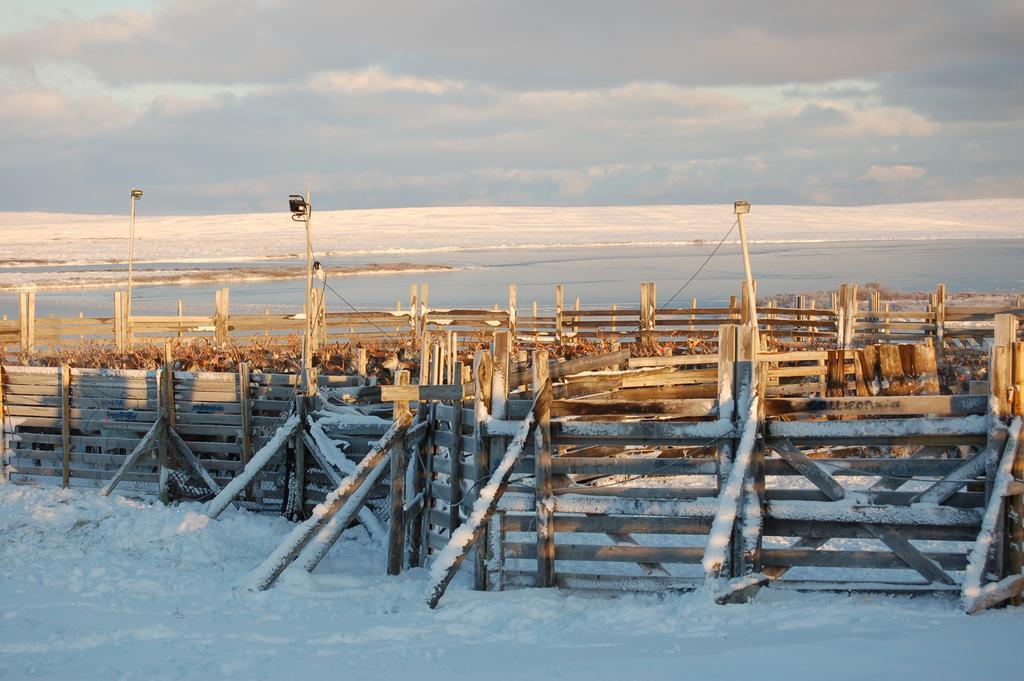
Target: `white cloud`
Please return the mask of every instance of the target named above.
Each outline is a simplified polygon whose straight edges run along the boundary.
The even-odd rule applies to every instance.
[[[927,171],[923,168],[918,166],[903,164],[886,166],[872,165],[862,177],[865,180],[882,183],[903,183],[919,179],[925,176]]]
[[[310,81],[310,89],[314,92],[327,95],[340,94],[377,94],[389,92],[408,92],[435,95],[441,95],[464,89],[465,83],[446,79],[431,79],[390,73],[378,67],[370,67],[366,69],[342,71],[329,71],[314,76]]]

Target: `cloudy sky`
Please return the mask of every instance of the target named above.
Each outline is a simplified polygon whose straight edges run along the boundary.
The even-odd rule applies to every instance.
[[[725,202],[741,196],[760,203],[858,204],[982,197],[1024,197],[1024,1],[934,0],[643,2],[588,0],[420,1],[270,0],[0,0],[0,209],[123,213],[131,185],[145,188],[144,210],[162,214],[283,209],[287,193],[310,185],[318,208],[478,204],[584,205]]]

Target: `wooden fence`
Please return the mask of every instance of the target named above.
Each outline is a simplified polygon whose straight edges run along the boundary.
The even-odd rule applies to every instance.
[[[654,344],[668,342],[688,344],[693,352],[714,351],[720,324],[748,323],[742,299],[733,296],[725,307],[699,307],[695,298],[686,307],[679,300],[658,306],[654,283],[643,283],[638,307],[582,307],[579,298],[570,307],[565,304],[562,286],[556,286],[554,308],[540,308],[535,301],[526,315],[517,305],[516,286],[510,286],[508,302],[490,309],[450,309],[428,306],[426,285],[412,287],[408,306],[399,301],[394,310],[331,311],[320,290],[313,291],[312,347],[334,342],[420,345],[425,332],[455,332],[464,343],[486,342],[496,330],[508,330],[516,340],[539,342],[575,341]],[[816,308],[811,300],[799,296],[794,307],[783,307],[770,300],[758,310],[759,333],[776,347],[850,348],[871,343],[913,343],[930,339],[945,348],[984,349],[985,339],[993,337],[995,314],[1024,315],[1024,296],[1019,297],[1015,307],[949,306],[943,284],[918,310],[894,310],[873,291],[862,308],[856,286],[843,284],[836,293],[829,309]],[[217,292],[214,315],[185,315],[179,302],[177,316],[127,316],[126,297],[115,291],[113,313],[110,317],[37,318],[34,292],[21,293],[19,319],[0,321],[0,343],[7,359],[92,340],[112,344],[121,351],[136,343],[162,342],[165,338],[190,339],[205,338],[220,346],[228,341],[245,344],[257,338],[305,333],[306,314],[230,314],[228,288]]]
[[[431,566],[430,604],[435,605],[456,570],[470,558],[476,586],[495,590],[523,586],[656,591],[710,586],[720,601],[749,599],[761,587],[902,592],[941,591],[961,594],[968,611],[986,607],[1021,593],[1024,532],[1021,527],[1024,466],[1020,417],[1024,412],[1024,346],[1009,314],[997,322],[983,394],[941,394],[933,346],[880,344],[854,349],[762,351],[754,327],[723,324],[714,355],[633,357],[630,348],[567,360],[550,360],[545,350],[517,357],[510,332],[497,330],[490,349],[477,351],[471,369],[440,342],[444,334],[425,333],[417,386],[400,370],[392,387],[356,376],[319,377],[320,407],[294,397],[297,376],[239,372],[224,374],[104,370],[2,366],[2,417],[11,435],[5,470],[12,480],[110,487],[120,480],[138,492],[210,497],[213,517],[236,498],[252,508],[282,510],[304,521],[296,543],[281,546],[255,573],[255,588],[266,588],[296,559],[311,571],[353,518],[387,539],[389,574],[411,565]],[[387,506],[388,530],[365,507],[375,497]],[[154,437],[162,442],[156,463],[136,457]],[[328,398],[373,400],[356,413]],[[168,453],[166,438],[181,440]]]
[[[592,376],[565,376],[551,385],[559,364],[548,364],[546,352],[535,353],[531,373],[515,367],[502,340],[476,360],[473,398],[432,406],[425,488],[429,523],[424,526],[422,564],[437,560],[427,598],[434,606],[472,544],[477,588],[500,589],[525,586],[627,590],[693,589],[709,583],[720,602],[746,599],[765,586],[813,590],[905,592],[943,591],[961,595],[969,612],[1018,594],[1023,586],[1021,512],[1024,464],[1019,417],[1024,411],[1024,343],[999,344],[993,352],[988,395],[940,395],[937,380],[863,381],[864,358],[845,363],[844,350],[828,353],[836,379],[799,396],[782,393],[774,381],[801,375],[790,368],[818,361],[815,353],[759,353],[750,327],[722,327],[723,343],[710,371],[681,363],[660,377],[665,386],[689,389],[671,397],[628,382],[636,376],[666,369],[654,362],[609,357],[620,385],[594,385]],[[537,436],[516,450],[508,441],[534,419]],[[875,368],[895,380],[891,362]],[[496,492],[482,495],[483,482]]]

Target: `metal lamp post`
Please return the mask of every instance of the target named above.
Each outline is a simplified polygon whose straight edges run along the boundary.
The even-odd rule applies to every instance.
[[[312,395],[316,393],[315,385],[311,380],[310,374],[311,368],[311,339],[313,331],[313,317],[316,313],[311,306],[313,271],[313,256],[311,234],[311,211],[310,194],[307,187],[306,197],[297,194],[289,195],[289,206],[293,221],[305,223],[306,239],[306,278],[305,301],[305,332],[303,341],[302,374],[302,389],[304,395]]]
[[[136,203],[142,196],[144,192],[140,189],[135,188],[131,189],[129,250],[128,271],[127,310],[127,315],[129,320],[131,319],[132,309],[132,290],[133,270]]]

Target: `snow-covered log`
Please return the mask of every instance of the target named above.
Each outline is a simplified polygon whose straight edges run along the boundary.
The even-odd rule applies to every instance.
[[[335,468],[346,476],[355,472],[356,465],[337,451],[337,441],[329,438],[315,422],[311,422],[311,428],[305,435],[307,449],[317,462],[335,487],[341,484],[343,476],[335,472]],[[388,533],[369,507],[365,506],[358,511],[357,518],[374,541],[384,541]]]
[[[488,522],[494,512],[507,484],[516,463],[522,455],[526,444],[536,425],[532,408],[522,423],[519,430],[507,449],[499,465],[477,497],[468,518],[452,535],[447,545],[435,558],[430,573],[426,597],[429,608],[435,608],[471,548],[483,535]]]
[[[407,429],[412,419],[411,415],[406,413],[397,418],[389,430],[372,448],[358,465],[354,473],[346,477],[339,486],[314,508],[309,519],[295,527],[268,558],[253,571],[245,583],[247,590],[260,591],[268,589],[280,575],[299,555],[302,550],[337,516],[337,526],[329,534],[317,537],[325,545],[322,557],[356,514],[372,488],[370,480],[381,474],[389,461],[388,454],[393,444]]]
[[[707,545],[702,562],[706,581],[710,584],[716,582],[726,559],[726,553],[730,544],[742,497],[744,482],[750,472],[753,462],[758,420],[759,396],[755,394],[750,401],[735,459],[728,479],[718,498],[718,507],[714,517]]]
[[[251,481],[256,475],[270,460],[292,435],[299,426],[300,420],[297,415],[293,415],[278,429],[267,443],[256,452],[241,472],[226,485],[207,506],[206,514],[215,519],[224,511],[231,502]]]

